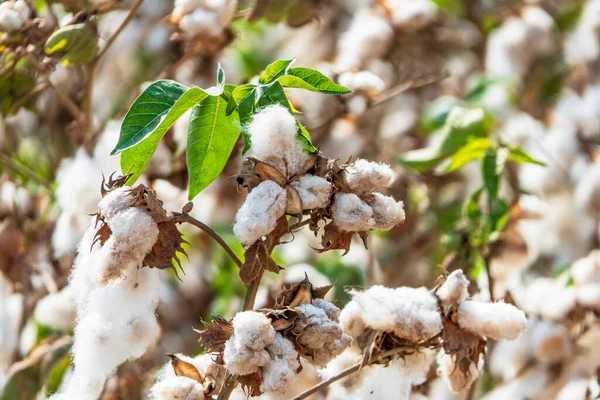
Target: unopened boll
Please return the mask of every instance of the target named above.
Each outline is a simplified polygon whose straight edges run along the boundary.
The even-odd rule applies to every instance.
[[[325,179],[314,175],[307,174],[302,176],[296,181],[292,182],[291,186],[295,188],[302,202],[302,206],[303,210],[311,210],[319,208],[325,208],[329,203],[333,188],[332,184]]]
[[[369,194],[380,188],[387,188],[391,186],[396,176],[390,166],[382,163],[371,162],[364,159],[359,159],[345,169],[344,175],[346,183],[352,192],[360,196]]]
[[[248,157],[254,157],[261,161],[272,165],[287,178],[289,178],[299,173],[303,168],[309,157],[308,153],[304,150],[303,145],[298,138],[298,126],[295,118],[287,109],[279,105],[273,105],[263,109],[255,115],[248,128],[251,141],[251,147],[247,154]]]
[[[342,231],[355,232],[364,232],[372,229],[375,224],[373,217],[373,209],[358,197],[356,194],[339,192],[335,196],[331,210],[333,223]]]
[[[498,340],[502,339],[513,340],[517,338],[525,329],[527,325],[527,320],[524,312],[509,304],[500,302],[494,303],[486,303],[474,301],[464,301],[457,310],[457,321],[460,326],[478,335]]]
[[[402,201],[396,201],[393,197],[385,196],[380,193],[373,193],[370,197],[366,199],[366,203],[373,209],[373,218],[375,222],[373,229],[376,229],[386,231],[391,229],[405,220],[405,214]]]
[[[286,190],[273,181],[263,181],[249,193],[243,205],[237,212],[233,229],[234,233],[240,240],[245,247],[249,247],[263,236],[268,234],[276,228],[277,221],[285,212],[287,201]]]

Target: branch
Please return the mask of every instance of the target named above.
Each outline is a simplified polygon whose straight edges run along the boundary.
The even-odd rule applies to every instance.
[[[436,82],[444,79],[449,76],[449,71],[444,71],[429,75],[424,77],[412,79],[401,84],[393,88],[382,93],[376,97],[370,102],[369,107],[374,107],[383,103],[389,100],[402,93],[415,88],[423,87]]]
[[[93,61],[94,66],[99,60],[106,52],[109,49],[116,39],[129,23],[135,16],[143,3],[144,0],[137,0],[136,4],[132,8],[124,20],[121,24],[109,39],[106,44],[100,52]]]
[[[195,226],[202,230],[214,239],[228,254],[240,269],[243,264],[241,260],[237,256],[235,253],[220,235],[207,225],[186,213],[174,213],[172,221],[177,223],[181,223],[185,222]]]

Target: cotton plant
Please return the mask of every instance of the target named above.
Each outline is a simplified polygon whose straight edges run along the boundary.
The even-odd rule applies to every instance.
[[[27,2],[23,0],[10,0],[0,4],[0,30],[6,32],[11,33],[17,31],[23,27],[31,17],[31,9]]]
[[[210,1],[198,0],[176,0],[171,16],[171,21],[186,35],[192,38],[196,36],[217,37],[221,35],[225,29],[227,29],[232,20],[237,7],[237,0]]]

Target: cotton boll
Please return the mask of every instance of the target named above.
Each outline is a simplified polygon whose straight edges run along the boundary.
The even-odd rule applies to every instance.
[[[600,311],[600,283],[588,283],[576,287],[576,296],[578,304],[582,305],[583,307],[591,309],[596,311]]]
[[[542,362],[552,363],[567,359],[572,354],[572,346],[570,342],[567,329],[563,325],[549,321],[538,320],[528,329],[532,330],[529,333],[531,343],[536,358]]]
[[[131,199],[129,191],[130,189],[126,187],[121,187],[123,188],[118,188],[109,192],[99,201],[98,206],[101,210],[101,215],[109,220],[115,215],[119,212],[126,209],[130,207]]]
[[[183,16],[179,22],[179,26],[182,30],[191,35],[207,34],[212,36],[216,36],[220,33],[222,29],[218,22],[218,14],[209,10],[199,8],[190,13]]]
[[[333,188],[330,182],[323,178],[313,175],[307,174],[302,176],[296,181],[292,182],[291,186],[296,189],[301,200],[303,210],[312,210],[318,208],[325,208],[329,203]]]
[[[395,175],[390,166],[382,163],[371,162],[364,159],[358,159],[351,165],[346,168],[344,176],[347,184],[351,191],[361,196],[369,194],[378,189],[390,187],[395,179]]]
[[[551,374],[548,368],[544,365],[538,365],[527,370],[515,379],[504,384],[498,385],[491,391],[484,395],[481,399],[484,400],[497,400],[533,398],[550,383]]]
[[[474,363],[469,363],[469,370],[465,373],[462,372],[460,368],[455,362],[454,358],[450,355],[442,352],[439,361],[439,372],[443,380],[447,383],[449,387],[455,394],[469,388],[474,381],[478,378],[480,369],[483,367],[483,359],[481,356],[480,359],[479,366]]]
[[[323,310],[329,319],[333,321],[338,322],[340,313],[340,309],[330,302],[323,299],[317,298],[312,301],[312,305]]]
[[[515,378],[521,371],[524,366],[531,360],[532,356],[531,352],[530,333],[533,326],[537,321],[533,316],[528,323],[528,327],[524,334],[512,341],[507,341],[503,340],[495,343],[492,353],[488,357],[489,368],[493,375],[501,377],[505,381],[509,381]]]
[[[527,26],[522,20],[513,17],[508,19],[501,27],[491,32],[488,38],[485,59],[485,65],[487,73],[494,76],[507,77],[519,77],[525,72],[528,62],[527,57],[521,50],[527,39]]]
[[[203,385],[194,380],[184,376],[175,376],[156,383],[151,389],[149,395],[151,400],[173,400],[178,399],[201,400],[205,398]]]
[[[369,71],[361,71],[357,72],[346,72],[340,75],[337,80],[339,84],[348,88],[355,92],[364,92],[370,97],[380,94],[385,88],[385,83],[379,76]]]
[[[38,322],[65,331],[73,329],[76,311],[75,294],[71,286],[67,286],[57,293],[50,294],[39,301],[36,305],[34,313],[34,319]]]
[[[305,327],[297,339],[299,344],[310,349],[318,349],[331,342],[340,338],[343,334],[341,327],[336,323],[328,318],[325,311],[310,304],[304,304],[295,308],[302,313],[304,318],[303,323]]]
[[[294,380],[296,375],[294,370],[290,369],[288,363],[283,360],[273,360],[263,369],[262,376],[262,382],[260,388],[262,392],[268,393],[272,392],[285,393]]]
[[[261,349],[274,342],[275,338],[275,332],[271,325],[271,321],[262,313],[251,311],[237,313],[232,322],[236,338],[239,342],[250,348],[257,350]]]
[[[263,236],[268,234],[275,229],[278,220],[285,212],[287,199],[286,192],[283,188],[273,181],[263,181],[248,194],[244,203],[237,213],[235,219],[233,230],[235,234],[240,240],[245,247],[249,247]]]
[[[590,381],[583,378],[574,378],[564,385],[554,400],[569,400],[595,398],[593,397],[588,397],[588,391],[590,387]]]
[[[417,342],[431,338],[442,329],[441,319],[438,311],[437,298],[425,288],[412,288],[404,287],[392,289],[377,285],[363,292],[351,291],[352,298],[360,307],[362,311],[362,320],[370,328],[381,331],[393,332],[399,336],[412,342]],[[343,323],[347,321],[344,314],[347,312],[346,308],[342,311],[340,319]],[[354,311],[351,307],[350,312]]]
[[[376,11],[370,8],[361,8],[354,15],[352,22],[347,31],[342,34],[338,41],[338,51],[335,63],[338,70],[343,71],[347,71],[356,68],[360,68],[367,60],[379,58],[386,52],[393,38],[393,30],[387,19]]]
[[[289,178],[301,171],[308,158],[308,153],[304,151],[303,146],[297,136],[298,127],[296,120],[290,112],[285,108],[279,105],[274,105],[263,109],[255,115],[248,128],[251,140],[251,147],[247,154],[248,157],[254,157],[275,167],[285,176]]]
[[[377,229],[386,231],[391,229],[405,220],[405,214],[402,201],[396,201],[393,197],[385,196],[380,193],[373,193],[370,197],[366,199],[366,203],[373,209],[373,218],[376,222],[372,229]]]
[[[474,301],[465,301],[459,307],[457,313],[457,321],[460,326],[477,334],[485,337],[489,337],[498,340],[503,339],[514,340],[524,331],[527,325],[527,320],[524,312],[509,304],[499,302],[495,303],[485,303]]]
[[[312,357],[312,363],[317,366],[324,366],[347,349],[352,343],[352,338],[348,335],[344,333],[340,338],[322,347],[315,350]]]
[[[437,296],[441,301],[444,307],[447,308],[453,305],[457,306],[464,302],[468,298],[469,294],[468,292],[469,282],[467,278],[462,270],[455,270],[449,275],[444,282],[438,289],[436,293]]]
[[[430,23],[436,18],[438,11],[438,7],[433,1],[427,0],[411,0],[407,1],[403,0],[386,0],[383,4],[390,13],[391,21],[394,26],[407,31],[412,32],[422,29]]]
[[[229,372],[242,375],[254,373],[258,371],[260,367],[266,366],[270,361],[269,353],[265,350],[260,350],[256,351],[244,346],[244,344],[238,341],[234,334],[226,343],[223,355],[226,368]]]
[[[350,118],[355,118],[362,115],[367,111],[368,105],[368,100],[366,96],[360,94],[356,94],[348,99],[345,104],[346,104],[346,109],[348,114]]]
[[[561,282],[548,278],[538,278],[527,285],[526,291],[522,305],[523,309],[529,313],[536,314],[549,319],[556,320],[561,320],[575,307],[576,295],[574,287],[565,287]]]
[[[333,223],[342,231],[355,232],[362,232],[372,229],[375,224],[373,217],[373,210],[355,194],[351,193],[346,193],[340,192],[335,195],[334,201],[331,210]]]
[[[342,311],[340,315],[340,324],[342,325],[344,332],[357,339],[367,328],[367,324],[363,321],[363,309],[359,303],[353,300],[346,304]]]

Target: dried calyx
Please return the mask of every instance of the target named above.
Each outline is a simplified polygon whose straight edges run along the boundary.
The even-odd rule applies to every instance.
[[[274,392],[283,393],[302,368],[301,357],[311,364],[322,366],[341,353],[351,344],[351,338],[343,332],[338,319],[340,310],[334,305],[322,298],[331,287],[314,288],[307,278],[283,289],[279,295],[273,308],[238,313],[232,322],[217,318],[200,333],[200,342],[215,358],[216,363],[225,366],[230,373],[235,374],[246,392],[251,396]]]
[[[173,260],[181,267],[178,253],[187,254],[181,245],[186,242],[177,228],[176,224],[172,219],[173,215],[164,209],[162,201],[156,197],[155,193],[142,183],[134,188],[123,188],[130,175],[121,176],[114,179],[112,174],[107,181],[103,179],[101,188],[102,200],[100,204],[115,203],[110,207],[96,214],[96,233],[92,246],[98,243],[102,246],[110,239],[113,233],[108,222],[118,211],[130,208],[137,208],[149,214],[157,225],[158,229],[158,235],[156,241],[144,258],[141,266],[162,269],[172,268],[177,276],[177,271],[173,264]],[[111,279],[120,276],[116,270],[115,275],[106,278]]]

